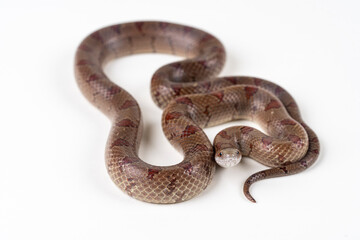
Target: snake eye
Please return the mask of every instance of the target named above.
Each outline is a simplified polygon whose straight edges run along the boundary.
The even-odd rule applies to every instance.
[[[219,154],[220,158],[222,156],[222,152],[220,152]]]
[[[236,151],[236,154],[239,155],[241,153],[238,151]]]

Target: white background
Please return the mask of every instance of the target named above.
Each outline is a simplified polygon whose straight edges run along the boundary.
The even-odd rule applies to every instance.
[[[0,0],[0,147],[0,239],[267,239],[360,239],[359,148],[360,92],[360,7],[358,1],[249,1],[199,1],[191,0],[169,1],[8,1]],[[104,148],[110,126],[108,119],[86,101],[78,89],[73,74],[73,60],[76,47],[87,34],[103,26],[135,20],[162,20],[186,24],[206,30],[219,38],[227,48],[227,63],[221,75],[251,75],[271,80],[287,89],[297,100],[305,120],[318,134],[322,146],[319,161],[304,173],[288,177],[267,180],[254,184],[251,190],[258,203],[252,204],[243,196],[242,185],[249,175],[265,168],[251,159],[246,159],[237,167],[230,169],[218,169],[216,175],[208,189],[192,200],[177,205],[157,205],[144,203],[131,198],[119,190],[108,177],[104,162]],[[172,148],[163,135],[160,124],[161,112],[151,100],[149,86],[152,73],[163,64],[180,59],[172,56],[150,54],[124,58],[111,63],[105,68],[109,77],[133,94],[142,108],[145,125],[145,134],[140,154],[146,162],[161,165],[170,165],[181,161],[181,156]],[[211,140],[226,125],[205,130]]]

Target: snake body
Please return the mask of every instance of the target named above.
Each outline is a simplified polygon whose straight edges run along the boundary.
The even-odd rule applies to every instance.
[[[224,166],[239,156],[248,156],[272,168],[254,174],[247,179],[244,185],[245,196],[250,200],[255,202],[249,191],[250,184],[263,179],[289,175],[303,171],[315,162],[319,153],[319,141],[315,134],[302,120],[297,105],[291,95],[278,85],[262,79],[250,77],[217,77],[225,62],[225,49],[217,38],[203,31],[191,27],[164,22],[131,22],[103,28],[91,34],[82,41],[77,50],[75,60],[75,73],[78,85],[85,97],[111,119],[112,125],[106,148],[106,164],[109,175],[116,185],[130,196],[143,201],[154,203],[175,203],[190,199],[202,192],[210,183],[216,168],[214,157],[219,164]],[[184,160],[177,165],[161,167],[146,163],[139,158],[138,152],[142,131],[142,119],[138,103],[126,90],[113,83],[103,72],[103,66],[112,59],[133,54],[150,52],[172,54],[184,57],[183,61],[167,64],[156,71],[151,80],[151,92],[154,102],[163,109],[162,126],[166,137],[174,147],[183,153]],[[248,119],[256,122],[268,133],[265,134],[253,128],[242,126],[227,128],[219,133],[212,144],[202,129],[237,119]]]

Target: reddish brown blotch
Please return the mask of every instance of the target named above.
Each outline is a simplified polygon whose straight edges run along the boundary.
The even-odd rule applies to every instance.
[[[275,94],[276,96],[280,96],[284,91],[281,87],[277,86],[275,90]]]
[[[104,43],[104,41],[102,37],[103,36],[101,36],[99,31],[96,32],[92,33],[94,34],[89,35],[94,39],[102,43]]]
[[[182,113],[178,112],[170,112],[166,114],[165,119],[165,124],[169,123],[167,122],[174,119],[177,119],[183,115]]]
[[[248,155],[249,156],[250,156],[253,150],[253,145],[251,142],[249,147],[250,149]]]
[[[309,167],[308,166],[308,164],[306,160],[301,160],[300,162],[301,166],[303,166],[305,168]]]
[[[302,144],[302,141],[300,137],[296,135],[292,135],[294,134],[288,136],[288,140],[289,140],[295,144],[300,145],[298,144]]]
[[[255,78],[254,77],[254,82],[256,86],[260,86],[261,85],[263,81],[261,79]]]
[[[218,135],[225,139],[231,139],[231,136],[227,134],[228,133],[224,130],[223,130],[219,132]]]
[[[319,154],[319,150],[318,149],[314,149],[310,151],[314,153],[316,154]]]
[[[206,151],[210,150],[209,149],[205,144],[195,144],[197,145],[189,149],[186,153],[186,154],[195,153]]]
[[[222,101],[224,96],[224,92],[222,91],[218,91],[216,92],[212,92],[211,95],[212,95],[219,99],[220,103]]]
[[[179,96],[181,92],[182,86],[181,86],[177,84],[175,85],[174,83],[171,87],[175,94],[175,96]]]
[[[268,149],[269,147],[270,144],[271,146],[272,142],[272,138],[268,136],[262,138],[263,148]]]
[[[91,64],[88,60],[84,59],[82,59],[78,61],[77,64],[78,66],[90,64],[89,65]]]
[[[147,178],[151,180],[153,179],[154,175],[159,173],[160,171],[161,170],[152,169],[148,169],[148,173]]]
[[[317,137],[313,137],[315,138],[310,139],[310,142],[316,143],[320,142],[319,141]]]
[[[117,125],[115,126],[122,127],[130,127],[134,128],[139,126],[138,125],[134,123],[134,122],[129,119],[123,119],[115,124]]]
[[[245,92],[245,93],[247,100],[249,100],[251,96],[252,97],[258,90],[258,88],[256,87],[248,86],[244,88]]]
[[[245,135],[246,135],[253,131],[254,129],[251,127],[245,126],[241,128],[241,133]]]
[[[208,92],[211,86],[211,82],[201,82],[199,83],[197,88],[202,88],[206,91],[204,92]]]
[[[136,22],[135,25],[139,32],[143,33],[142,28],[144,24],[144,22]]]
[[[116,86],[112,86],[107,89],[107,94],[108,96],[112,96],[120,92],[121,92],[121,88],[120,88]]]
[[[119,110],[123,110],[137,105],[137,103],[135,101],[131,100],[126,100],[123,104],[123,105],[119,107]]]
[[[184,31],[183,29],[184,33],[185,34],[192,32],[194,30],[190,27],[186,26],[183,27]]]
[[[292,101],[293,102],[291,102],[285,106],[288,108],[290,107],[291,108],[296,108],[297,106],[297,104],[296,103]]]
[[[174,176],[170,181],[170,182],[167,187],[167,190],[169,191],[165,191],[165,194],[170,195],[175,190],[176,186],[176,179]]]
[[[189,162],[187,163],[183,166],[183,167],[185,171],[185,173],[188,173],[186,174],[191,175],[193,170],[193,167],[191,163]]]
[[[116,146],[130,146],[130,144],[127,140],[120,138],[116,139],[111,145],[110,148],[112,148]]]
[[[209,116],[209,109],[208,111],[209,105],[207,105],[206,104],[205,109],[203,113],[207,116]]]
[[[182,63],[178,62],[174,62],[176,63],[171,63],[173,64],[169,65],[177,70],[183,70],[183,66]]]
[[[270,101],[265,108],[265,111],[267,111],[271,109],[278,108],[282,107],[281,106],[280,102],[274,99],[271,99]]]
[[[185,129],[180,137],[182,138],[187,137],[191,135],[196,133],[197,132],[202,130],[198,127],[193,125],[187,125]]]
[[[91,74],[86,81],[86,82],[91,83],[89,82],[95,81],[100,79],[100,76],[97,74]]]
[[[237,80],[236,77],[227,77],[223,79],[225,79],[225,80],[231,83],[231,85],[233,85],[237,84]]]
[[[165,30],[169,25],[170,24],[165,22],[161,22],[160,21],[159,26],[162,30]]]
[[[284,119],[279,123],[282,125],[296,125],[295,121],[294,121],[291,119]]]
[[[217,142],[215,146],[215,149],[221,149],[223,144],[225,144],[221,142]]]
[[[93,50],[91,48],[86,45],[87,44],[82,43],[79,47],[80,50],[87,52],[91,52]]]
[[[115,26],[111,26],[111,29],[118,34],[121,34],[121,30],[120,25],[113,25]]]
[[[176,98],[176,103],[190,105],[188,106],[193,106],[193,104],[190,98],[186,97],[178,97],[180,98]]]

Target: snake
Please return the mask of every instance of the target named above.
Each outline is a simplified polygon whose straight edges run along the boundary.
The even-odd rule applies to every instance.
[[[215,37],[200,29],[173,23],[157,21],[138,21],[107,26],[88,35],[78,46],[75,56],[75,78],[82,93],[90,102],[109,118],[112,124],[105,151],[105,159],[107,171],[114,183],[124,192],[136,199],[147,202],[163,204],[183,202],[198,195],[207,188],[213,178],[217,167],[231,167],[237,165],[243,157],[248,157],[269,167],[248,177],[243,186],[243,191],[247,199],[256,203],[249,190],[252,184],[263,179],[285,176],[301,172],[310,167],[318,159],[320,146],[318,138],[313,130],[302,120],[297,103],[286,90],[274,83],[257,77],[241,76],[218,77],[224,65],[226,56],[224,45]],[[177,55],[184,59],[160,67],[152,76],[150,89],[152,98],[157,106],[163,110],[161,123],[164,134],[169,141],[183,156],[183,160],[177,164],[166,166],[156,166],[145,162],[138,156],[143,128],[142,114],[138,103],[130,93],[110,80],[104,72],[104,66],[111,60],[122,57],[141,53],[157,53]],[[219,132],[212,143],[202,129],[232,121],[245,120],[252,121],[259,125],[261,130],[247,126],[233,126]]]

